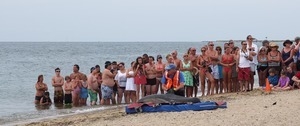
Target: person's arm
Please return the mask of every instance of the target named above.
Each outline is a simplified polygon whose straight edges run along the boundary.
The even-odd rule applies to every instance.
[[[293,76],[292,79],[294,82],[300,83],[300,79],[295,76]]]
[[[300,42],[295,46],[294,51],[295,53],[299,52]]]
[[[59,86],[55,83],[55,81],[54,76],[53,78],[52,76],[51,83],[53,87]]]
[[[112,74],[110,71],[105,71],[105,73],[106,73],[108,77],[113,78],[116,76],[117,72],[115,70]]]
[[[164,74],[161,80],[162,85],[162,89],[166,91],[168,90],[166,87],[166,79]]]
[[[185,68],[183,68],[183,64],[180,64],[180,71],[187,71],[187,69]]]
[[[176,91],[182,88],[184,88],[184,85],[185,81],[183,73],[180,72],[179,74],[179,78],[180,84],[178,87],[174,88],[174,91]]]
[[[284,87],[283,88],[289,87],[288,86],[290,82],[290,79],[287,77],[288,80],[287,81]]]
[[[43,103],[43,101],[44,97],[43,96],[40,100],[40,105],[45,105],[47,103]]]
[[[290,57],[283,62],[285,63],[293,58],[294,52],[292,48],[290,52]]]
[[[238,73],[238,69],[239,63],[240,53],[238,51],[236,59],[236,70]]]

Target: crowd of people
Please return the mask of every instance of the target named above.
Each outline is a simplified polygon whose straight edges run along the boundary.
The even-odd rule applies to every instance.
[[[201,91],[201,96],[235,92],[244,92],[253,90],[254,84],[254,76],[258,75],[259,88],[264,88],[266,83],[270,83],[273,90],[289,90],[299,88],[300,78],[300,37],[295,37],[295,42],[288,40],[284,41],[282,50],[276,43],[264,40],[259,48],[253,41],[253,37],[248,35],[245,41],[241,41],[237,46],[233,40],[225,43],[223,47],[219,46],[215,47],[213,42],[209,42],[204,46],[200,48],[201,53],[198,55],[195,47],[190,47],[182,58],[178,57],[176,49],[165,57],[166,62],[164,62],[162,55],[152,56],[144,55],[131,62],[130,68],[125,68],[125,62],[106,61],[104,65],[104,70],[100,71],[100,65],[91,68],[89,74],[84,74],[79,71],[79,65],[75,64],[73,67],[73,73],[64,77],[60,75],[60,68],[55,68],[55,75],[52,79],[52,85],[54,89],[54,103],[77,106],[87,104],[88,97],[91,105],[96,105],[99,99],[99,104],[105,105],[114,104],[121,104],[123,97],[126,104],[136,102],[141,98],[148,95],[170,93],[187,97],[197,97],[198,90],[199,86]],[[35,103],[37,104],[48,105],[52,103],[49,94],[47,85],[43,81],[43,75],[39,75],[38,80],[35,86],[36,90]]]

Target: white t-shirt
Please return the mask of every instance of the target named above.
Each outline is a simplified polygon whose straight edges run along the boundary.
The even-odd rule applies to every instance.
[[[116,76],[115,75],[115,80],[118,81],[119,86],[122,87],[126,87],[126,80],[127,82],[126,71],[125,73],[121,73],[121,72],[119,69]]]
[[[240,49],[239,52],[240,56],[239,59],[239,63],[238,67],[243,68],[251,67],[250,66],[250,61],[249,60],[245,58],[245,56],[249,56],[249,51],[248,50],[246,51],[242,51],[242,49]]]
[[[253,57],[253,60],[249,62],[251,63],[258,64],[257,56],[259,51],[258,47],[257,46],[257,45],[252,42],[252,46],[250,47],[254,47],[254,51],[256,54],[256,55],[251,57]],[[249,45],[247,41],[247,49],[249,52]],[[253,50],[252,49],[252,51],[253,51]]]

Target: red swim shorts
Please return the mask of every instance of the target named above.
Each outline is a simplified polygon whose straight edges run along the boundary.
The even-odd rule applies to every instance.
[[[248,68],[238,68],[238,80],[242,81],[246,80],[244,81],[249,81],[250,79],[250,67],[246,67]]]

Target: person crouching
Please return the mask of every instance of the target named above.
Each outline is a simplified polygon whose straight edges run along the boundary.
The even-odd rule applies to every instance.
[[[174,93],[176,95],[184,96],[184,84],[185,82],[183,73],[177,70],[175,64],[169,64],[165,69],[166,71],[163,76],[161,81],[162,83],[162,89],[168,92],[169,93]]]

